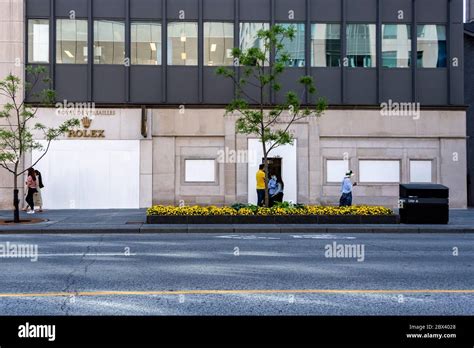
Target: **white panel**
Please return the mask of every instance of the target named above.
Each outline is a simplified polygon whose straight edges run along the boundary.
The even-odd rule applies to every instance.
[[[400,182],[400,161],[382,160],[359,160],[359,171],[360,169],[359,178],[360,182],[364,182],[375,183],[379,182],[382,183],[396,183]]]
[[[270,157],[282,157],[282,179],[284,183],[284,201],[290,201],[297,202],[297,140],[295,139],[293,145],[288,145],[277,147],[270,153]],[[248,203],[257,204],[256,183],[256,172],[263,156],[262,143],[257,139],[248,139],[249,162],[248,165]]]
[[[185,160],[185,182],[215,182],[215,160]]]
[[[421,183],[432,183],[432,161],[411,160],[410,163],[410,182]]]
[[[345,160],[327,160],[326,163],[326,174],[327,182],[338,182],[338,183],[342,182],[346,172],[349,170],[349,161]]]
[[[45,187],[42,192],[45,209],[101,209],[124,208],[139,208],[139,164],[140,160],[139,141],[122,141],[106,140],[102,141],[86,140],[53,141],[49,151],[36,167],[43,175]],[[33,163],[42,154],[37,151],[33,151]]]

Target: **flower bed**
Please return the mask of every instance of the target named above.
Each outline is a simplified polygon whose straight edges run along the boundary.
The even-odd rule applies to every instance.
[[[231,207],[201,206],[186,206],[182,207],[157,205],[147,209],[147,223],[152,224],[275,224],[370,224],[391,224],[398,223],[399,219],[391,209],[378,206],[361,206],[341,207],[319,206],[289,205],[284,203],[271,208],[260,207],[238,204]]]

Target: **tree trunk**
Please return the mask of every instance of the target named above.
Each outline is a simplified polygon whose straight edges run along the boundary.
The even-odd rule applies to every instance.
[[[19,204],[20,203],[19,198],[19,193],[17,181],[17,177],[15,175],[14,180],[13,200],[14,210],[14,215],[13,219],[14,223],[20,223],[20,219]]]
[[[264,156],[264,163],[265,181],[265,207],[269,207],[269,196],[268,185],[269,171],[268,166],[268,162],[267,157],[268,159],[268,154],[265,153]]]

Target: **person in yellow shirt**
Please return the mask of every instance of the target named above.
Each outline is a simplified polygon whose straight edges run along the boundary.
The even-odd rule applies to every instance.
[[[263,206],[265,201],[265,179],[264,164],[259,164],[259,169],[256,174],[256,180],[257,200],[257,205],[259,206]]]

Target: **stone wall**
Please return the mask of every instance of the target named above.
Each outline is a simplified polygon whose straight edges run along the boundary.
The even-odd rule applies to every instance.
[[[292,129],[297,139],[297,161],[298,201],[304,203],[337,204],[339,196],[339,185],[325,182],[325,160],[330,159],[342,159],[347,156],[358,181],[357,168],[359,159],[395,159],[400,161],[402,183],[409,181],[409,159],[430,159],[433,163],[432,181],[448,186],[451,190],[451,207],[466,208],[466,128],[464,111],[421,111],[420,117],[382,116],[378,110],[328,110],[322,118],[296,123]],[[188,185],[183,182],[182,162],[185,158],[216,157],[218,151],[234,150],[238,152],[247,150],[247,135],[235,134],[235,117],[224,117],[223,109],[189,109],[182,113],[179,109],[154,109],[153,114],[153,203],[177,204],[182,200],[186,204],[226,204],[234,202],[246,202],[248,195],[248,182],[247,163],[218,163],[219,181],[214,185]],[[384,184],[361,184],[354,193],[356,204],[380,204],[392,207],[398,204],[398,184]]]
[[[24,11],[23,0],[0,0],[0,80],[2,80],[10,73],[23,78],[24,66]],[[13,186],[13,179],[11,174],[4,169],[0,167],[0,209],[11,209],[13,204],[12,192]],[[7,101],[6,97],[0,96],[0,109]],[[6,124],[6,120],[0,120],[0,127]],[[18,184],[22,187],[22,179],[20,179]],[[19,100],[23,96],[19,95]],[[23,194],[21,191],[20,198]]]

